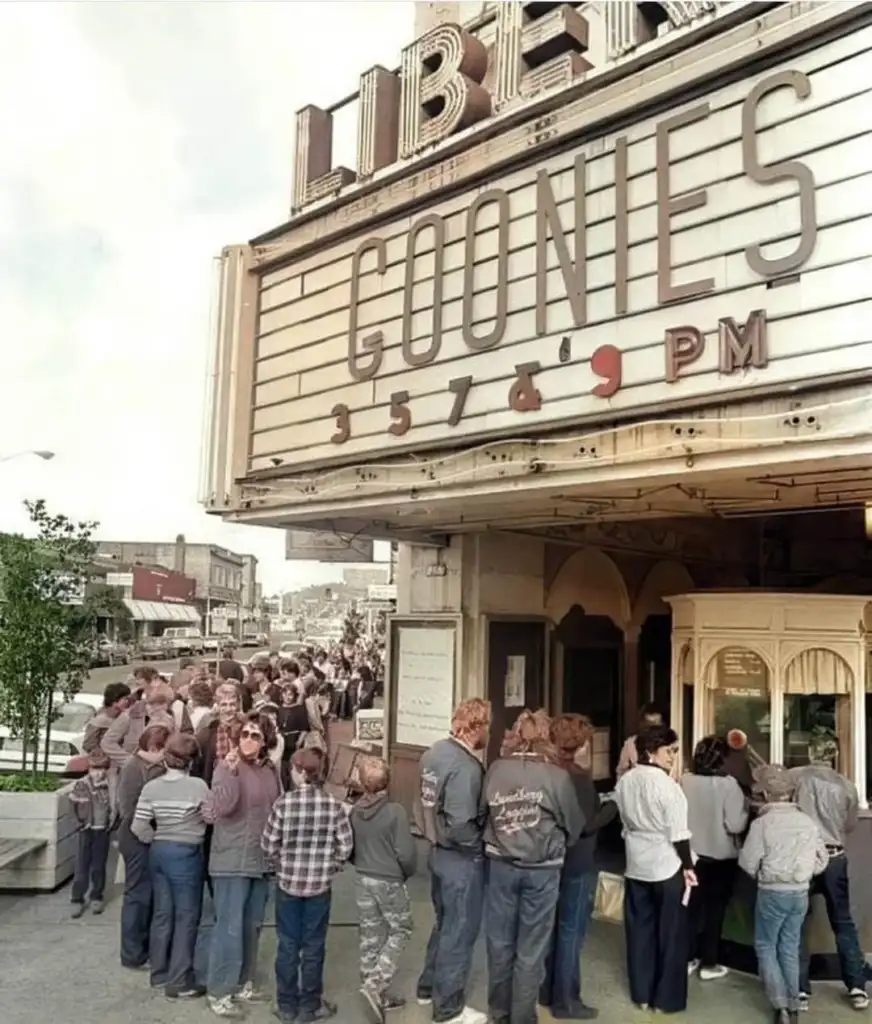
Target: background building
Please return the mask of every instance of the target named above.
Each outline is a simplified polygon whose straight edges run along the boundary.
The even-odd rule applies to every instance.
[[[189,543],[182,534],[173,542],[115,541],[97,541],[98,556],[133,568],[140,567],[162,568],[193,580],[196,586],[192,602],[198,613],[198,619],[206,633],[230,633],[239,636],[246,619],[259,619],[260,585],[257,581],[257,559],[251,555],[242,555],[213,544]]]

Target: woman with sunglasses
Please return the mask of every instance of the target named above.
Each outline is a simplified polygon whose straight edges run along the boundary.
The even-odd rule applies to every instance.
[[[639,1008],[675,1013],[686,1009],[688,981],[688,905],[690,892],[697,884],[691,848],[687,801],[681,786],[671,777],[678,752],[677,734],[663,723],[642,729],[636,737],[637,764],[620,777],[614,795],[623,823],[626,855],[624,915],[630,995]]]
[[[213,887],[216,918],[210,945],[207,985],[208,1005],[217,1017],[241,1018],[244,1004],[262,1000],[255,983],[258,945],[269,893],[269,878],[259,840],[271,810],[281,791],[279,774],[268,754],[275,741],[275,726],[267,715],[253,713],[234,731],[229,752],[216,766],[210,796],[204,810],[205,819],[214,823],[209,865]]]

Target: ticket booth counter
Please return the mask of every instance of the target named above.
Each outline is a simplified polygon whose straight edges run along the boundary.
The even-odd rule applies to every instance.
[[[864,949],[872,951],[872,888],[863,883],[872,867],[872,818],[867,805],[867,694],[871,687],[869,630],[872,624],[872,597],[744,590],[740,591],[702,591],[666,598],[673,609],[672,656],[672,722],[682,740],[682,754],[688,767],[694,744],[708,734],[726,735],[733,728],[745,732],[749,748],[765,761],[799,768],[821,753],[857,786],[861,804],[860,822],[847,842],[854,916]],[[741,875],[724,929],[725,957],[736,968],[753,970],[753,882]],[[810,946],[813,978],[839,976],[834,942],[821,898],[813,901]]]

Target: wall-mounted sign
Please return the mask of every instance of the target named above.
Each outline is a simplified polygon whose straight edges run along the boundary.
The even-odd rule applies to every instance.
[[[416,625],[396,622],[392,624],[394,630],[391,671],[393,679],[392,701],[395,708],[394,741],[399,744],[427,746],[449,734],[454,704],[454,687],[456,664],[455,630],[453,626],[438,626]]]
[[[658,20],[648,16],[646,3],[606,3],[601,15],[595,5],[539,5],[503,0],[493,6],[495,24],[491,26],[487,43],[456,24],[437,24],[403,50],[398,74],[381,67],[370,68],[360,78],[356,169],[332,165],[333,119],[329,111],[310,105],[297,113],[294,191],[294,206],[297,210],[366,179],[400,159],[409,161],[462,129],[484,122],[510,105],[514,108],[544,91],[568,87],[593,66],[587,56],[591,18],[599,21],[593,32],[608,44],[597,55],[602,64],[658,36]],[[680,28],[720,5],[706,1],[661,5],[669,28]],[[462,20],[462,15],[452,14],[451,19]]]
[[[728,696],[747,697],[765,697],[768,691],[769,673],[765,662],[761,656],[754,651],[743,647],[736,646],[723,649],[718,653],[716,665],[716,688]]]
[[[106,578],[106,585],[111,587],[128,588],[132,588],[133,584],[134,576],[133,572],[127,572],[123,573],[107,573]]]
[[[169,570],[161,570],[135,566],[132,573],[132,599],[137,600],[183,604],[191,604],[195,598],[197,581],[180,573]]]
[[[286,560],[310,560],[322,562],[374,562],[374,546],[372,540],[359,537],[351,537],[325,532],[314,532],[299,530],[287,530],[286,535]]]
[[[259,470],[359,463],[425,447],[453,449],[476,440],[657,412],[684,403],[723,402],[733,391],[780,391],[787,382],[866,371],[872,359],[863,313],[869,298],[871,190],[856,185],[868,172],[868,101],[853,88],[872,51],[872,29],[862,28],[747,79],[732,81],[682,105],[631,123],[429,204],[410,220],[408,211],[380,223],[369,235],[346,233],[262,278],[250,469]],[[434,181],[451,175],[446,163]]]

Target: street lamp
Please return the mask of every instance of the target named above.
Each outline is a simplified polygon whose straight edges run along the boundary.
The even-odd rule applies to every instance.
[[[45,461],[49,461],[55,457],[55,453],[47,450],[25,450],[0,457],[0,462],[4,462],[29,455],[33,455]]]

